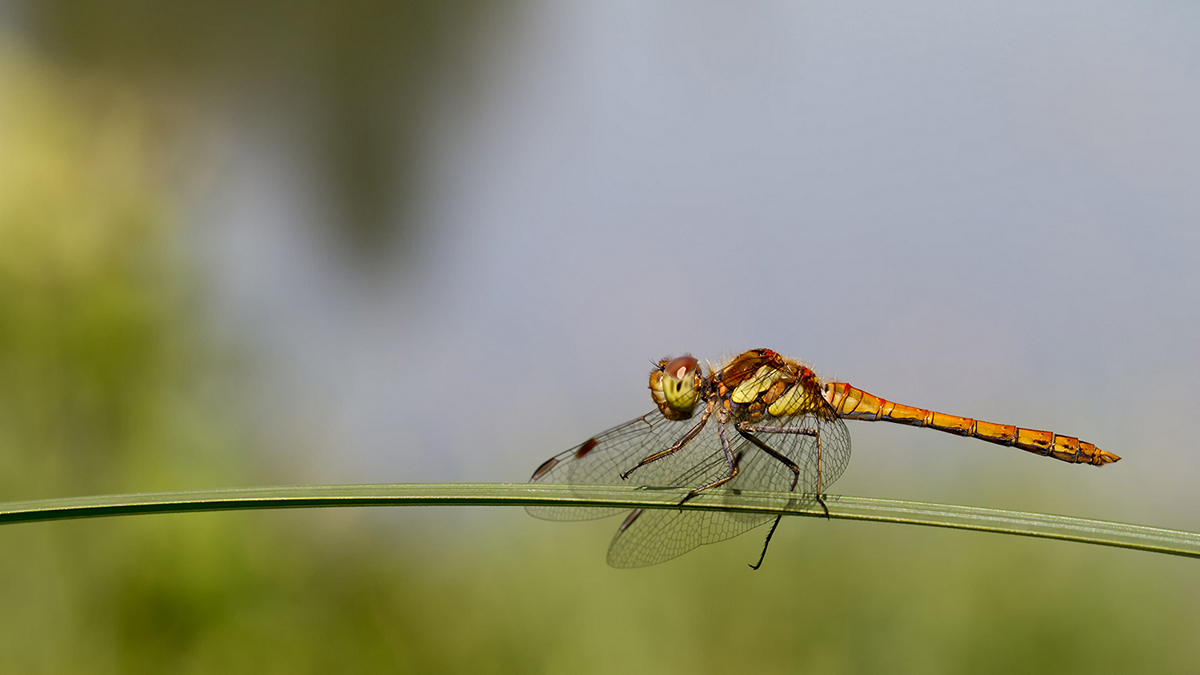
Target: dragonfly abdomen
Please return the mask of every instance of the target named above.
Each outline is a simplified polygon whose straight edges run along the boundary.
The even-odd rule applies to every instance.
[[[1099,449],[1093,444],[1071,437],[1050,432],[997,424],[932,411],[895,403],[869,393],[845,383],[826,383],[822,391],[825,399],[842,418],[870,421],[885,421],[921,427],[927,427],[958,435],[972,437],[1002,445],[1017,447],[1030,452],[1071,463],[1085,463],[1099,466],[1120,460],[1117,455]]]

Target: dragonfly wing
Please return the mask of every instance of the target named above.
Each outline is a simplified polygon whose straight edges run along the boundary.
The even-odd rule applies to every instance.
[[[673,509],[638,509],[631,512],[613,539],[608,552],[607,563],[620,569],[653,565],[678,557],[711,540],[716,541],[734,536],[766,521],[751,524],[747,521],[736,522],[723,517],[722,512]],[[725,527],[731,523],[738,526],[735,531],[724,533]],[[725,536],[713,536],[721,532]]]
[[[631,470],[642,458],[672,446],[699,422],[699,415],[692,419],[679,421],[668,420],[656,410],[645,415],[601,433],[543,463],[534,473],[530,482],[535,483],[580,485],[613,485],[630,484],[646,486],[674,486],[672,472],[679,473],[680,454],[691,456],[694,464],[696,451],[690,445],[674,456],[643,466],[623,481],[621,473]],[[531,506],[525,509],[535,517],[550,520],[581,520],[602,518],[625,512],[625,508],[555,507]]]
[[[611,566],[621,568],[641,567],[660,563],[679,556],[701,545],[724,540],[738,535],[770,520],[772,516],[754,514],[704,510],[666,509],[636,509],[629,514],[615,535],[609,548],[607,560]],[[682,486],[700,486],[727,474],[728,466],[724,452],[719,450],[672,482]],[[745,441],[739,438],[737,443],[730,441],[735,456],[744,449]]]
[[[608,553],[608,564],[621,568],[647,566],[670,560],[699,546],[732,538],[775,519],[771,514],[673,509],[639,509],[631,512],[614,537]],[[791,467],[739,435],[732,425],[727,425],[726,432],[732,452],[738,460],[739,474],[723,486],[729,491],[716,493],[727,499],[740,490],[789,492],[795,485],[796,499],[803,504],[814,504],[817,480],[818,436],[787,432],[756,432],[754,436],[800,468],[799,481]],[[849,433],[840,419],[816,414],[806,414],[775,420],[762,426],[813,429],[820,437],[820,459],[823,490],[841,474],[849,457]],[[709,456],[672,480],[670,485],[683,486],[703,485],[726,474],[728,467],[715,430],[707,430],[696,441],[706,448],[718,447]]]

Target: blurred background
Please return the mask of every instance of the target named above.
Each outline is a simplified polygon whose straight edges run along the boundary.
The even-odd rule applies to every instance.
[[[711,360],[766,346],[886,398],[936,410],[1078,435],[1124,458],[1101,471],[915,428],[850,422],[856,456],[831,492],[1037,511],[1200,530],[1195,420],[1200,376],[1200,7],[1183,3],[782,3],[386,1],[277,3],[7,0],[0,12],[0,500],[262,484],[450,481],[523,482],[543,459],[652,408],[644,383],[652,360],[686,351]],[[1200,665],[1200,567],[1191,560],[1057,542],[882,525],[793,519],[782,524],[762,571],[752,573],[763,530],[650,569],[618,572],[603,563],[615,520],[574,524],[538,522],[519,509],[339,510],[153,516],[0,527],[0,671],[28,673],[623,672],[1195,672]]]

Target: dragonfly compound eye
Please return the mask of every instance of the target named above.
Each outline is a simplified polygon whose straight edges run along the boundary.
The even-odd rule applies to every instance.
[[[697,359],[687,355],[660,362],[660,366],[651,373],[650,384],[652,395],[661,412],[669,419],[686,419],[690,417],[699,400],[699,365]]]

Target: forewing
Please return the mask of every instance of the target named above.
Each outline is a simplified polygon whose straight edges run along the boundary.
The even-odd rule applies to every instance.
[[[643,458],[673,445],[701,420],[699,415],[689,420],[675,421],[667,420],[657,410],[596,435],[575,447],[551,458],[538,467],[531,478],[530,483],[585,485],[616,485],[627,484],[668,487],[674,486],[672,472],[677,473],[682,454],[690,456],[695,464],[697,453],[701,456],[709,453],[693,447],[695,440],[674,456],[644,466],[636,471],[626,480],[621,479],[621,473],[630,470]],[[529,506],[526,510],[533,516],[549,520],[586,520],[611,516],[626,510],[622,508],[557,507]]]

